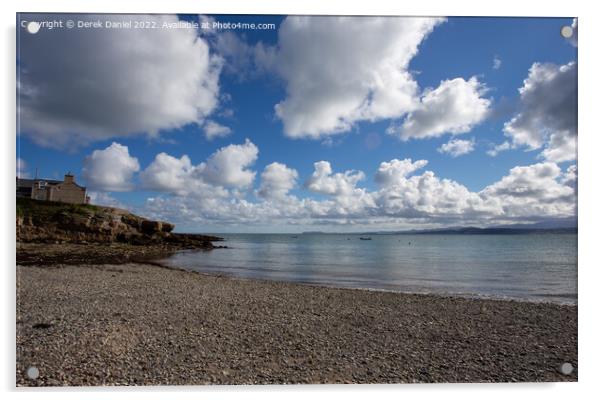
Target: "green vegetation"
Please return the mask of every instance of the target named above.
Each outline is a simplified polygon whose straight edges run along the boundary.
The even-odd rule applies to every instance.
[[[35,217],[36,219],[43,220],[50,219],[55,216],[62,213],[85,215],[89,215],[103,210],[103,207],[87,204],[72,204],[57,202],[35,200],[27,198],[16,197],[16,213],[17,217]]]

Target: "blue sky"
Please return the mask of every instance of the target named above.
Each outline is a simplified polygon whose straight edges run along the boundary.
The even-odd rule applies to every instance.
[[[576,139],[576,128],[560,129],[564,122],[542,114],[554,109],[532,105],[540,103],[518,91],[532,77],[534,97],[563,82],[564,70],[577,61],[577,46],[559,35],[562,26],[574,24],[573,18],[449,18],[428,28],[433,30],[420,37],[406,67],[401,60],[398,67],[408,72],[415,87],[414,104],[419,104],[431,89],[444,88],[442,82],[460,78],[461,88],[471,91],[467,84],[473,76],[479,86],[471,86],[473,101],[486,101],[482,114],[468,109],[465,122],[449,122],[442,132],[429,132],[404,140],[392,130],[406,121],[413,109],[396,110],[393,117],[369,109],[369,116],[346,117],[347,127],[333,129],[325,124],[290,133],[284,123],[294,124],[311,99],[295,95],[296,76],[323,71],[319,60],[305,60],[319,64],[308,69],[297,59],[288,67],[286,47],[299,38],[299,49],[315,55],[322,41],[314,35],[327,35],[329,27],[303,36],[304,24],[281,26],[286,16],[210,16],[214,21],[233,22],[275,23],[275,30],[198,31],[192,35],[208,47],[207,64],[213,66],[216,77],[194,77],[219,86],[210,92],[215,104],[197,106],[202,116],[157,122],[159,129],[140,130],[151,116],[142,116],[138,125],[117,121],[107,128],[82,107],[81,121],[77,102],[92,102],[97,113],[115,106],[102,88],[86,89],[107,78],[106,70],[114,69],[114,79],[119,81],[124,64],[133,77],[145,73],[149,66],[111,48],[103,54],[104,35],[118,35],[110,40],[130,41],[130,32],[40,30],[35,36],[19,29],[18,48],[20,116],[17,149],[24,175],[57,178],[69,170],[94,194],[93,201],[126,207],[145,215],[173,220],[185,230],[239,231],[251,229],[274,231],[310,228],[315,223],[334,230],[370,227],[387,229],[450,224],[457,221],[493,223],[565,217],[574,213],[574,198],[568,198],[564,185],[552,194],[533,189],[534,196],[521,211],[519,196],[507,197],[507,185],[525,185],[525,176],[537,180],[529,169],[510,174],[512,167],[547,168],[542,176],[562,186],[576,173],[576,156],[543,156],[545,149],[554,149],[554,133]],[[199,179],[228,191],[219,201],[227,203],[245,202],[275,206],[296,203],[300,211],[285,211],[284,205],[276,216],[263,211],[235,220],[236,209],[223,210],[224,216],[195,213],[192,198],[198,195],[198,202],[207,202],[207,194],[189,193],[143,182],[142,174],[160,152],[179,159],[186,154],[193,166],[199,166],[223,147],[244,145],[246,138],[256,147],[259,154],[241,168],[256,173],[251,183],[240,186],[203,178],[203,166],[188,174],[186,179]],[[416,169],[415,176],[431,170],[438,180],[452,180],[487,203],[488,213],[467,206],[440,211],[429,197],[446,187],[433,187],[433,193],[416,189],[427,201],[409,198],[389,209],[382,197],[391,186],[405,195],[413,191],[407,175],[399,175],[403,180],[384,184],[375,177],[382,162],[407,159],[429,161],[426,167]],[[114,142],[127,148],[128,159],[136,159],[138,167],[121,176],[129,179],[118,187],[107,184],[100,171],[83,170],[92,153],[109,148]],[[280,175],[273,185],[287,187],[285,197],[260,198],[257,193],[262,184],[262,172],[275,161],[297,172],[289,188]],[[146,89],[152,85],[170,85],[170,74],[140,87],[131,84],[133,92],[114,92],[117,105],[123,96],[139,96],[145,107],[162,89],[150,95]],[[186,204],[187,215],[148,206],[148,199],[161,198],[172,204]],[[317,161],[328,161],[332,170],[329,180],[310,184]],[[340,59],[365,62],[360,50],[343,38]],[[454,139],[466,142],[470,150],[454,157],[440,148]],[[203,128],[210,120],[231,131],[223,137],[207,138]],[[301,203],[305,199],[326,202],[332,211],[316,212]],[[284,116],[276,115],[275,106],[289,101],[300,106]],[[48,81],[55,90],[45,102],[27,95],[45,90]],[[44,59],[34,51],[42,42],[58,50]],[[70,17],[21,14],[21,20],[34,21]],[[80,60],[90,58],[91,42],[98,40],[96,60],[78,67]],[[344,177],[345,171],[363,171],[363,179],[352,183]],[[148,56],[151,64],[164,56],[159,48],[150,48]],[[447,99],[434,115],[439,119],[455,118],[444,110]],[[486,152],[506,141],[507,149],[493,156]],[[325,106],[336,85],[316,100]],[[372,196],[359,212],[355,205],[363,195]],[[188,14],[178,19],[195,22],[207,18]],[[138,34],[133,45],[154,46]],[[174,79],[189,74],[182,66],[173,75]],[[55,94],[62,86],[79,98],[75,100],[67,93]],[[72,52],[64,53],[69,40],[77,44]],[[259,58],[257,48],[267,49],[268,57]],[[360,93],[365,82],[350,81]],[[81,82],[77,82],[78,68],[86,68]],[[330,64],[328,48],[325,43],[324,64]],[[46,63],[47,69],[33,69],[34,63]],[[319,88],[301,93],[320,96]],[[333,107],[345,107],[338,98],[334,100]],[[510,130],[504,127],[514,118],[518,118]],[[545,65],[537,76],[534,64]],[[543,202],[552,203],[551,209],[537,206]],[[327,183],[343,189],[323,189]],[[374,91],[366,94],[366,101],[376,96]],[[564,88],[561,97],[573,98]],[[69,76],[60,75],[65,68],[71,70]],[[431,115],[425,101],[425,118]],[[335,68],[346,69],[350,65],[343,63]],[[376,40],[367,50],[382,44]],[[401,33],[397,46],[406,40]],[[347,58],[345,45],[354,58]],[[383,65],[373,64],[376,72]],[[184,48],[183,61],[189,55]],[[189,50],[198,52],[200,45]]]

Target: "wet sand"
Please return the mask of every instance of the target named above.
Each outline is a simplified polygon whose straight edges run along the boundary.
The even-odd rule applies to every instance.
[[[124,260],[125,264],[63,264],[57,256],[52,263],[42,264],[31,261],[17,267],[17,386],[77,385],[153,385],[346,383],[471,382],[577,381],[577,306],[328,288],[288,283],[237,279],[170,269],[155,265]],[[32,366],[38,368],[40,375],[34,380],[27,378],[26,369]],[[568,375],[560,373],[560,366],[568,361],[576,368]]]

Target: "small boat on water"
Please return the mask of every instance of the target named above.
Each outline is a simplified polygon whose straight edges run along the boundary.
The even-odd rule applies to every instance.
[[[370,237],[361,237],[358,239],[363,240],[372,240],[372,238]]]

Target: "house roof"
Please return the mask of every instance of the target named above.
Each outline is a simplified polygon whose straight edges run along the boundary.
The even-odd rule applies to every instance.
[[[85,190],[87,188],[85,187],[80,185],[75,182],[72,182],[74,185],[80,188]],[[65,183],[61,181],[59,182],[57,183]]]
[[[17,187],[26,187],[30,188],[33,187],[36,182],[46,182],[47,184],[54,185],[59,184],[64,182],[62,181],[57,180],[41,179],[35,179],[17,178]]]

